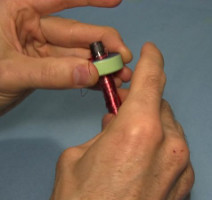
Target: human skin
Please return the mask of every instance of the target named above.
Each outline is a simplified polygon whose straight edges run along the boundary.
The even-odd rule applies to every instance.
[[[187,196],[193,184],[194,175],[189,156],[189,150],[185,141],[182,128],[176,121],[167,102],[162,99],[162,94],[165,83],[165,76],[163,70],[163,61],[160,51],[152,44],[148,43],[144,46],[134,74],[130,90],[120,90],[120,94],[124,102],[117,116],[107,115],[103,121],[103,130],[93,139],[82,145],[67,149],[61,156],[58,162],[56,173],[55,185],[51,200],[88,199],[145,200],[179,200]],[[45,16],[51,13],[68,8],[80,6],[95,6],[112,7],[117,5],[122,1],[118,0],[109,1],[105,0],[36,0],[1,0],[0,5],[1,16],[0,25],[0,116],[6,112],[23,99],[35,89],[39,88],[46,89],[64,89],[88,87],[95,85],[98,79],[98,72],[92,63],[88,61],[90,54],[88,48],[90,43],[101,40],[110,52],[120,52],[125,63],[129,62],[133,56],[123,42],[119,34],[115,29],[84,24],[77,21]],[[116,76],[116,82],[118,86],[123,81],[130,81],[131,71],[126,67]]]
[[[83,6],[113,7],[119,4],[122,0],[115,0],[111,1],[105,0],[26,0],[0,0],[0,11],[1,15],[0,22],[0,116],[17,104],[35,89],[64,89],[90,87],[95,85],[98,80],[99,76],[95,66],[87,59],[90,58],[89,44],[95,41],[102,41],[109,52],[119,52],[122,56],[124,63],[128,63],[132,58],[130,50],[126,47],[117,31],[114,28],[84,24],[74,20],[64,19],[57,17],[47,17],[48,14],[68,8]],[[130,68],[124,67],[122,71],[116,74],[115,81],[118,87],[124,81],[129,81],[132,75]]]
[[[141,50],[141,55],[136,67],[129,90],[120,89],[119,92],[123,101],[118,113],[116,116],[109,114],[104,117],[103,122],[103,130],[94,138],[84,144],[65,150],[60,157],[57,164],[54,190],[50,200],[135,200],[180,200],[187,199],[194,182],[194,172],[191,165],[188,147],[184,135],[182,127],[175,119],[169,104],[162,97],[166,79],[163,67],[163,58],[160,52],[154,44],[150,43],[146,43]]]

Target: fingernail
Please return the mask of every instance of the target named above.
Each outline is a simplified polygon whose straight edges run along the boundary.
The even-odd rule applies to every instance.
[[[73,76],[74,84],[78,86],[87,86],[89,84],[91,77],[91,75],[89,71],[88,67],[82,66],[78,66],[74,69]]]

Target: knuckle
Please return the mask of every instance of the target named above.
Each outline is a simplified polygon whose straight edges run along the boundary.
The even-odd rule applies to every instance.
[[[195,180],[195,173],[193,167],[192,168],[191,163],[188,170],[188,181],[187,182],[189,185],[191,189],[194,184]]]
[[[184,139],[180,137],[177,137],[173,139],[168,141],[167,140],[168,146],[166,148],[166,154],[168,161],[168,163],[171,165],[169,166],[174,166],[180,169],[180,170],[184,168],[188,165],[190,158],[190,154],[189,149]]]
[[[57,163],[57,168],[60,168],[66,164],[67,160],[69,160],[70,154],[70,149],[66,149],[66,151],[65,149],[59,157]]]
[[[191,164],[189,164],[189,165],[186,169],[184,173],[185,173],[185,176],[184,181],[185,185],[189,186],[188,187],[188,189],[191,189],[192,185],[193,186],[195,179],[195,175],[194,170]]]
[[[132,147],[140,146],[143,148],[154,148],[163,141],[163,133],[161,125],[159,121],[152,118],[145,117],[145,119],[138,118],[136,122],[136,120],[133,120],[133,122],[126,124],[124,131],[123,129],[124,134],[127,138],[128,144],[134,146]]]
[[[45,44],[47,43],[42,43],[36,40],[34,41],[33,42],[33,46],[35,50],[39,55],[39,56],[44,57],[50,56],[50,52],[49,45]]]
[[[162,99],[161,106],[163,110],[169,110],[167,111],[171,110],[171,107],[169,103],[167,103],[169,102],[164,99]]]
[[[148,73],[144,80],[144,87],[147,89],[157,89],[157,90],[161,88],[165,85],[166,81],[166,76],[163,70],[157,70],[159,71],[153,70],[155,71],[151,70],[153,71],[149,72]]]
[[[184,139],[186,139],[185,134],[184,136],[184,131],[182,125],[177,121],[176,120],[176,124],[179,135],[183,136]]]
[[[63,151],[58,160],[57,164],[57,168],[62,168],[68,165],[69,165],[69,163],[74,161],[78,159],[80,159],[78,158],[82,155],[82,151],[81,148],[77,147],[71,147]]]
[[[170,105],[165,99],[162,99],[161,104],[161,111],[165,113],[170,113],[170,118],[173,118],[174,120],[174,114]]]
[[[176,199],[183,199],[188,196],[194,183],[195,177],[194,171],[191,165],[191,163],[185,170],[181,177],[179,181],[179,184],[176,191],[175,198]]]
[[[157,142],[162,140],[163,132],[161,126],[161,124],[157,121],[155,120],[154,122],[151,118],[151,122],[150,122],[145,126],[144,127],[143,132],[143,136],[146,140],[151,141],[152,139],[152,142],[156,142],[157,144]]]

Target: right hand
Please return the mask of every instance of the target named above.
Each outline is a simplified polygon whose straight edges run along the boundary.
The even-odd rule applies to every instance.
[[[51,200],[64,200],[71,199],[78,200],[82,199],[93,200],[176,200],[182,200],[187,197],[192,187],[194,180],[194,173],[190,162],[189,151],[181,126],[175,119],[168,103],[162,99],[162,95],[165,84],[165,76],[163,68],[163,59],[159,50],[152,43],[146,43],[141,52],[141,56],[132,79],[132,83],[129,91],[122,90],[121,95],[125,100],[116,116],[110,114],[105,117],[103,122],[104,127],[101,133],[91,140],[82,145],[67,149],[61,156],[58,162],[56,173],[55,185]]]

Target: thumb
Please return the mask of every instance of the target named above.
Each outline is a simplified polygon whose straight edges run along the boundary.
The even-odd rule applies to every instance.
[[[6,87],[8,91],[17,91],[31,88],[32,89],[40,88],[45,89],[58,89],[79,88],[88,87],[96,84],[98,80],[98,72],[94,65],[88,60],[76,57],[70,57],[56,58],[52,57],[38,58],[32,58],[24,56],[17,56],[19,57],[12,62],[8,62],[5,69],[6,71],[2,77],[0,82]]]

